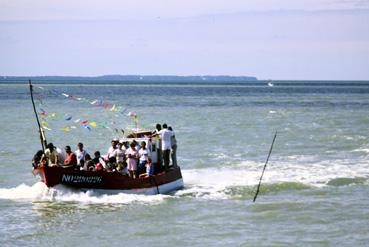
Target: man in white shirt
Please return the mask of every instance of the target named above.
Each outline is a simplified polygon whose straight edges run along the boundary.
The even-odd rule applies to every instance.
[[[117,138],[114,138],[111,142],[111,147],[109,147],[106,157],[106,159],[109,159],[113,157],[115,158],[115,150],[118,148],[117,145],[119,141]]]
[[[85,160],[85,156],[87,152],[84,149],[83,142],[82,144],[81,142],[77,144],[77,150],[74,152],[76,156],[77,160],[77,165],[81,170],[84,166]]]
[[[170,151],[172,146],[171,143],[171,139],[173,135],[173,132],[167,129],[167,124],[163,124],[163,129],[158,132],[159,135],[161,140],[161,146],[163,154],[164,166],[164,167],[166,171],[169,169],[170,155]]]
[[[141,143],[141,148],[140,148],[138,153],[139,155],[139,161],[138,170],[139,174],[144,173],[146,169],[145,169],[147,164],[149,163],[149,159],[151,156],[150,150],[146,148],[146,144],[143,140]]]

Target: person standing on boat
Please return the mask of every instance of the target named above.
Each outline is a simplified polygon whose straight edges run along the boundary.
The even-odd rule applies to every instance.
[[[159,133],[161,129],[162,129],[160,124],[158,122],[156,125],[156,129],[151,133],[154,135]]]
[[[124,141],[122,140],[120,140],[118,144],[118,148],[115,151],[116,167],[116,171],[123,173],[125,172],[123,171],[126,167],[126,157],[125,159],[126,148],[124,145]]]
[[[169,125],[168,130],[172,131],[173,134],[171,138],[171,155],[172,163],[173,167],[177,167],[177,161],[176,154],[177,146],[177,142],[175,136],[175,135],[171,126],[170,127]]]
[[[111,160],[109,159],[113,158],[115,159],[115,152],[118,147],[117,148],[118,140],[119,139],[114,138],[111,142],[111,146],[108,150],[106,157],[107,160]]]
[[[48,166],[52,167],[53,166],[58,166],[58,154],[52,142],[47,145],[47,149],[45,151],[45,156],[47,160],[48,164]]]
[[[134,179],[137,178],[137,161],[139,157],[138,152],[135,146],[136,146],[135,142],[132,141],[130,145],[130,148],[126,151],[126,155],[128,168],[129,176]]]
[[[160,167],[161,165],[162,167],[163,157],[161,147],[162,143],[161,145],[161,140],[159,139],[157,151],[157,161]],[[156,125],[156,129],[152,132],[152,136],[154,137],[159,135],[159,133],[162,129],[161,124],[157,123]]]
[[[167,171],[169,168],[170,158],[171,142],[171,137],[173,136],[173,132],[167,129],[167,124],[163,124],[163,129],[158,132],[159,135],[162,143],[161,144],[161,149],[163,154],[163,158],[165,171]]]
[[[86,150],[83,149],[83,142],[82,144],[81,142],[77,144],[77,150],[74,152],[77,158],[77,165],[81,170],[84,166],[85,162],[85,157],[87,153]]]
[[[77,158],[75,154],[71,151],[71,147],[69,146],[65,146],[66,158],[65,157],[63,168],[73,168],[77,166]]]
[[[118,148],[116,150],[115,148],[114,155],[115,159],[116,157],[116,161],[117,163],[120,162],[124,162],[124,160],[126,149],[124,145],[124,141],[122,140],[120,140],[118,144]]]
[[[139,154],[139,158],[138,173],[140,174],[145,172],[146,164],[149,163],[149,159],[151,156],[150,150],[146,148],[146,144],[145,141],[142,141],[141,143],[141,147],[138,153]]]

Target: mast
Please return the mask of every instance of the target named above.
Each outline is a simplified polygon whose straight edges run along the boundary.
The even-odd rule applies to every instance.
[[[33,86],[31,82],[31,80],[29,80],[29,84],[30,90],[31,99],[35,116],[37,121],[38,126],[40,135],[40,139],[43,152],[45,153],[45,151],[47,143],[44,132],[43,128],[41,126],[37,113],[34,101],[33,94]]]

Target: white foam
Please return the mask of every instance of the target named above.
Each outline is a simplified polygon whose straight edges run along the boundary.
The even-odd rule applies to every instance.
[[[4,188],[0,189],[0,199],[22,200],[33,201],[49,201],[72,202],[78,202],[88,204],[106,204],[110,203],[115,204],[129,204],[135,202],[149,204],[156,204],[162,202],[165,198],[170,196],[164,195],[154,195],[150,196],[130,194],[121,193],[112,195],[97,193],[91,190],[85,192],[73,190],[63,186],[58,186],[49,189],[44,183],[39,182],[31,186],[23,184],[13,188]]]
[[[367,154],[369,154],[369,148],[365,147],[361,147],[363,148],[360,148],[352,150],[352,152],[361,152]]]
[[[59,201],[69,201],[85,203],[102,204],[110,203],[117,204],[129,204],[135,202],[143,203],[148,204],[156,204],[161,202],[168,196],[164,195],[152,195],[148,196],[144,195],[130,194],[122,193],[111,195],[107,194],[103,194],[92,191],[94,190],[89,190],[85,192],[81,192],[69,189],[63,186],[58,186],[51,189],[57,192],[55,194],[53,197],[54,200]]]
[[[334,160],[318,161],[312,156],[291,156],[285,161],[274,161],[269,163],[264,174],[263,179],[263,184],[269,184],[285,182],[294,182],[303,184],[314,187],[322,187],[327,186],[327,183],[333,179],[340,178],[351,178],[362,177],[369,178],[369,164],[363,160],[359,161],[345,160]],[[238,165],[231,167],[211,168],[182,170],[185,186],[185,190],[179,191],[175,195],[191,195],[198,197],[217,199],[228,197],[225,193],[227,188],[237,186],[256,186],[258,184],[264,163],[244,161]]]
[[[25,184],[22,184],[14,188],[0,188],[0,199],[9,199],[28,200],[38,200],[43,198],[48,194],[48,190],[47,186],[43,183],[42,182],[38,182],[32,186],[29,186]]]

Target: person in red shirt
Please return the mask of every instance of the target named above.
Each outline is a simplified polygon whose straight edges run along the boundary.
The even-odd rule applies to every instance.
[[[66,153],[66,157],[64,161],[64,165],[63,168],[73,168],[77,166],[77,159],[75,154],[71,151],[71,147],[70,146],[66,146],[65,149]]]

